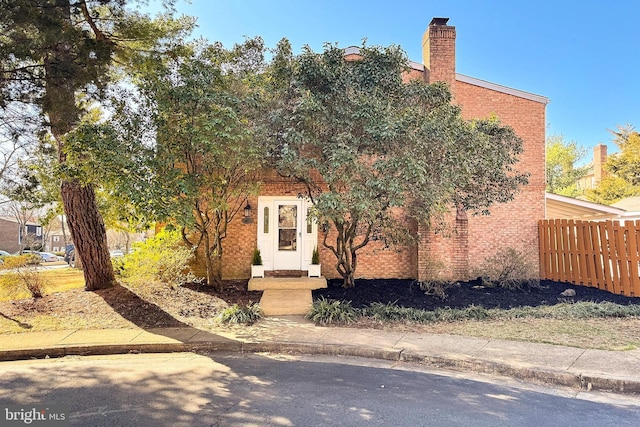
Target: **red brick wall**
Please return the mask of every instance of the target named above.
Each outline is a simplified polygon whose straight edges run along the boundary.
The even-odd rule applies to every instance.
[[[371,240],[366,246],[357,252],[357,259],[356,278],[417,278],[417,250],[415,246],[396,245],[392,246],[387,246],[382,242],[378,240]],[[326,278],[336,278],[340,277],[336,270],[336,258],[331,251],[323,247],[322,243],[324,235],[319,232],[319,243],[318,247],[321,253],[322,273]],[[331,230],[326,242],[335,246],[335,237]],[[406,223],[404,226],[409,228],[415,232],[415,226]]]
[[[486,217],[469,216],[469,251],[470,269],[472,270],[487,256],[492,255],[495,251],[509,247],[528,253],[530,261],[538,267],[539,261],[537,254],[538,242],[537,221],[544,218],[545,201],[544,197],[545,187],[545,105],[542,103],[458,81],[455,102],[462,106],[463,116],[468,119],[475,118],[486,118],[495,114],[502,123],[511,126],[523,140],[524,150],[516,167],[521,171],[529,172],[529,184],[522,188],[514,201],[506,204],[495,205],[491,210],[491,215]]]
[[[417,252],[415,247],[394,247],[388,248],[378,241],[373,241],[358,253],[358,264],[356,278],[417,278]],[[228,236],[223,243],[223,268],[222,273],[224,279],[245,278],[250,277],[250,266],[252,253],[257,244],[257,195],[247,200],[252,207],[252,222],[248,224],[242,222],[242,212],[229,224]],[[264,174],[260,195],[265,196],[292,196],[305,191],[304,186],[294,184],[289,180],[279,177],[273,170]],[[323,275],[328,278],[338,278],[339,276],[335,268],[336,258],[330,250],[323,247],[322,243],[324,236],[319,229],[317,246],[320,254]],[[199,252],[199,259],[194,266],[194,272],[200,276],[205,277],[204,263]],[[330,234],[328,242],[332,240]]]
[[[523,187],[512,203],[493,205],[490,216],[478,216],[468,215],[467,243],[462,239],[460,234],[452,234],[451,237],[429,235],[430,242],[421,247],[419,256],[423,260],[436,258],[444,260],[447,266],[446,272],[458,279],[465,279],[481,272],[479,268],[485,259],[499,251],[511,247],[526,253],[530,262],[538,267],[539,261],[537,254],[538,242],[537,221],[544,217],[544,203],[545,175],[544,165],[545,123],[545,108],[544,104],[463,82],[457,81],[455,101],[462,107],[463,116],[468,119],[477,118],[485,118],[495,115],[500,118],[501,122],[512,127],[523,140],[524,150],[516,169],[530,173],[529,185]],[[465,246],[468,251],[465,258],[464,250]],[[422,261],[423,266],[428,261]]]
[[[252,219],[250,223],[243,223],[243,211],[228,225],[228,236],[223,243],[223,255],[222,259],[223,267],[222,274],[224,279],[241,278],[249,278],[251,267],[250,267],[253,251],[257,246],[257,218],[258,196],[250,197],[248,202],[252,208]],[[260,190],[260,196],[294,196],[305,191],[304,185],[294,184],[289,180],[281,177],[273,171],[265,171],[262,179],[263,184]]]

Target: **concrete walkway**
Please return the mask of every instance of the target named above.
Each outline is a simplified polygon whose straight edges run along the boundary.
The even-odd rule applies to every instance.
[[[0,361],[73,355],[96,355],[151,352],[204,351],[264,352],[304,354],[344,355],[417,363],[440,368],[502,375],[533,382],[567,386],[583,390],[599,390],[640,395],[640,349],[625,351],[588,350],[551,345],[447,335],[316,326],[300,316],[284,316],[264,319],[254,326],[221,331],[214,333],[192,328],[79,330],[25,333],[0,335]]]

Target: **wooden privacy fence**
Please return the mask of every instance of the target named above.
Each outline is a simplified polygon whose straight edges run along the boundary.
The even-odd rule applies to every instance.
[[[636,221],[627,221],[623,223],[615,221],[541,220],[539,224],[540,257],[541,275],[543,279],[570,282],[574,284],[596,287],[613,293],[631,296],[640,296],[640,223]]]

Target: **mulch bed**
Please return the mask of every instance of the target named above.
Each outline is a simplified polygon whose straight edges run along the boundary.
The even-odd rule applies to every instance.
[[[496,287],[483,286],[480,281],[459,282],[453,286],[446,289],[446,298],[442,299],[432,295],[426,295],[420,288],[419,284],[412,280],[356,280],[356,287],[344,289],[341,280],[329,280],[328,288],[313,291],[314,300],[324,297],[328,299],[350,301],[352,306],[358,308],[365,307],[374,302],[385,303],[394,303],[402,307],[430,310],[446,307],[453,308],[463,308],[473,305],[489,308],[500,308],[505,309],[524,306],[554,305],[559,303],[592,302],[611,302],[623,305],[640,304],[640,297],[630,297],[615,294],[595,288],[545,280],[540,282],[541,288],[525,288],[525,290],[509,290]],[[575,290],[575,297],[565,297],[560,294],[569,288]]]

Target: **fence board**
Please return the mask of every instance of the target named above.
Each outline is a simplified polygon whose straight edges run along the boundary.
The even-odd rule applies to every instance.
[[[549,234],[550,238],[549,253],[551,256],[551,262],[548,267],[551,269],[551,276],[552,280],[560,280],[559,270],[558,265],[558,238],[555,225],[551,222],[549,225]]]
[[[611,262],[610,261],[613,283],[613,293],[621,293],[622,286],[621,285],[621,265],[620,267],[621,260],[620,256],[621,250],[620,246],[624,243],[618,238],[620,237],[619,228],[612,222],[607,222],[606,226],[610,247],[610,252],[609,254]]]
[[[558,241],[558,273],[558,277],[560,281],[567,281],[569,267],[567,264],[567,253],[566,242],[567,240],[565,235],[566,225],[566,220],[561,220],[556,227],[556,232],[559,238]]]
[[[571,283],[580,283],[580,271],[578,263],[578,252],[576,239],[575,224],[574,220],[570,220],[567,225],[568,227],[568,247],[570,266],[570,275],[569,275]]]
[[[578,260],[580,274],[578,283],[582,285],[590,285],[589,276],[589,271],[587,265],[588,252],[586,248],[585,235],[585,224],[579,219],[576,223],[576,229],[577,251],[579,259]]]
[[[611,285],[612,281],[611,276],[611,270],[608,262],[604,264],[603,260],[609,259],[609,247],[607,243],[606,229],[605,224],[596,224],[592,224],[592,236],[594,239],[594,259],[596,271],[598,272],[597,287],[601,289],[608,289]]]
[[[638,292],[640,289],[640,256],[639,252],[640,248],[638,239],[640,235],[640,224],[632,221],[630,221],[631,223],[629,227],[634,229],[630,233],[630,267],[631,287],[629,295],[640,296]]]
[[[640,296],[640,223],[636,221],[626,221],[622,224],[614,221],[603,221],[543,220],[539,222],[540,262],[540,272],[543,279],[565,281],[580,285],[596,287],[616,293],[631,296]]]
[[[600,287],[599,283],[602,277],[602,272],[596,268],[596,256],[600,256],[600,252],[595,249],[600,247],[599,244],[598,235],[594,226],[588,222],[584,222],[583,227],[584,243],[586,247],[586,255],[589,275],[588,286],[595,287]]]

